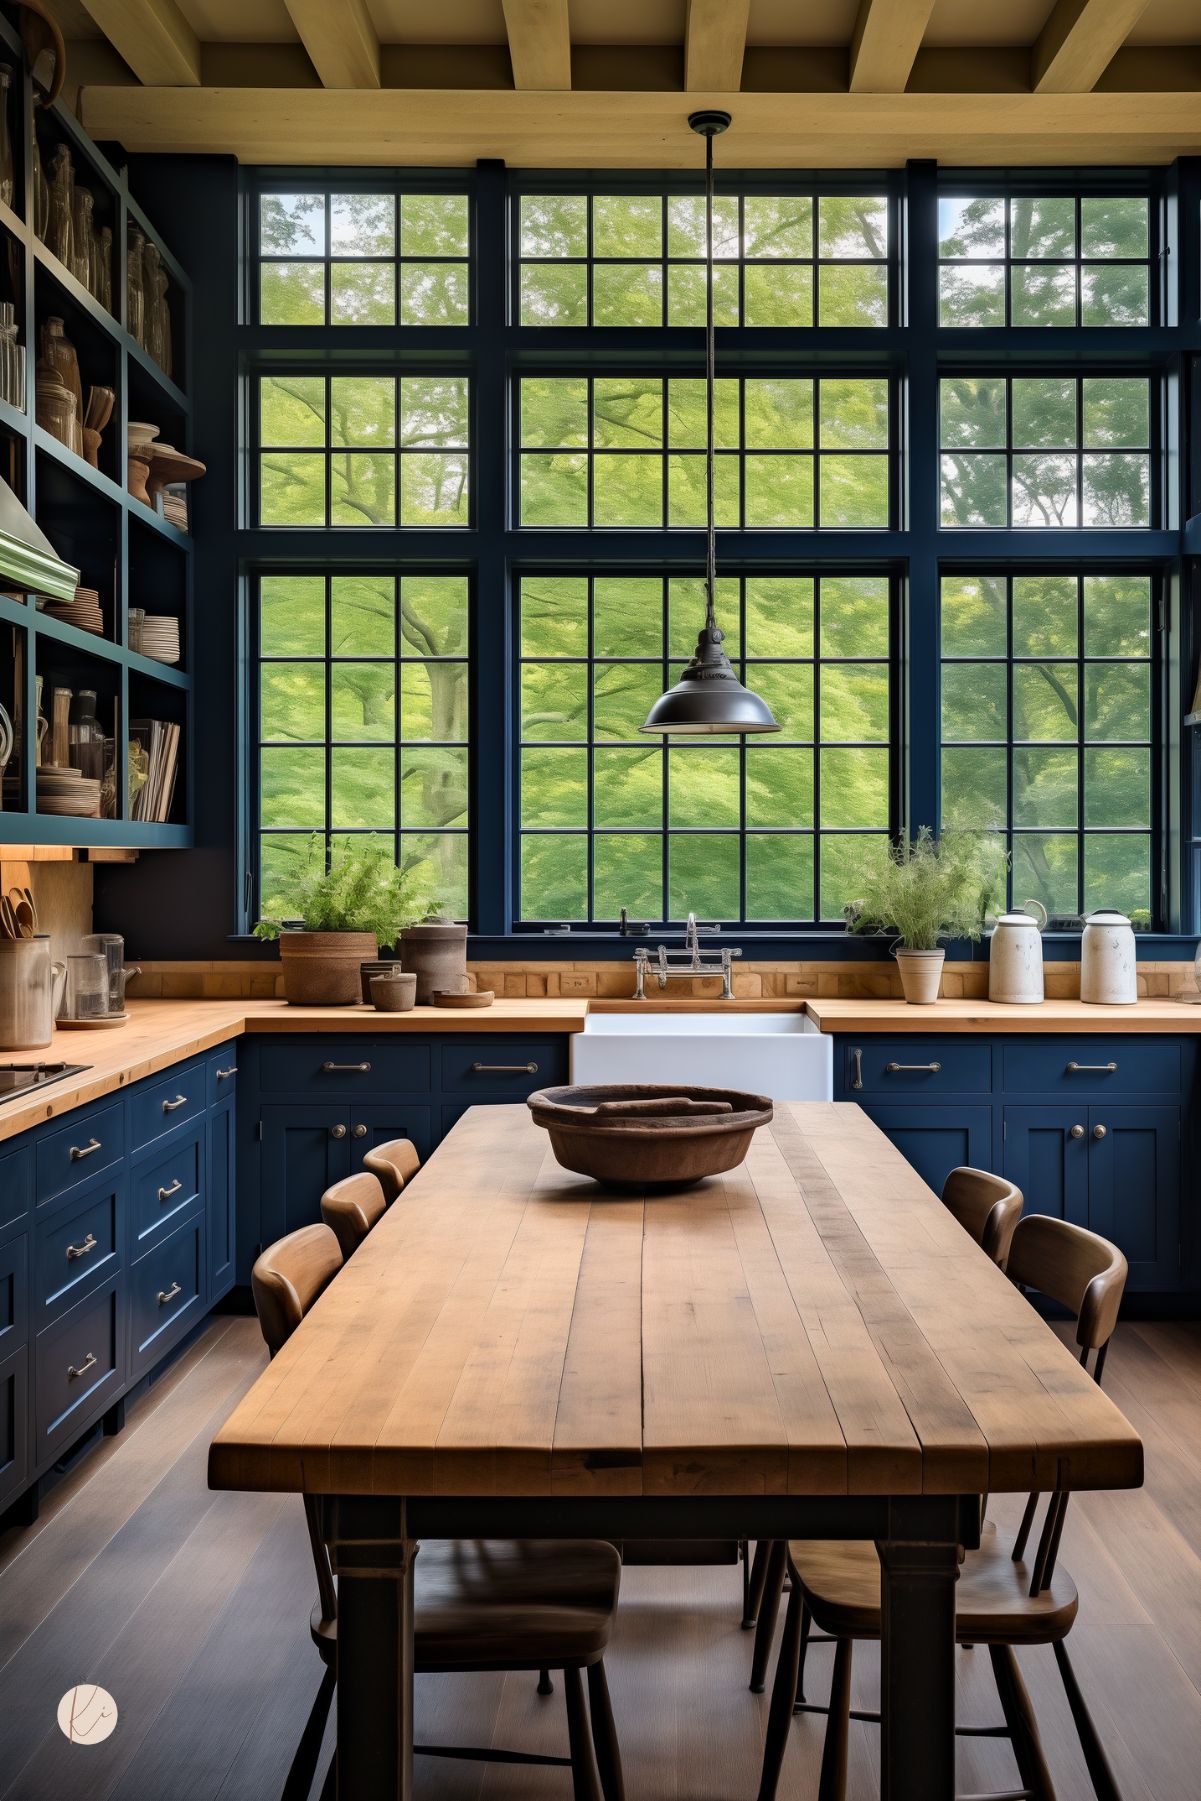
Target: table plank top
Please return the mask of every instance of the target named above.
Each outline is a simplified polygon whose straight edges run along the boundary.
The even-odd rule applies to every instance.
[[[213,1487],[382,1495],[907,1495],[1138,1486],[1143,1452],[1135,1430],[868,1117],[854,1104],[779,1104],[739,1169],[676,1196],[616,1194],[560,1168],[524,1105],[471,1108],[370,1235],[218,1433],[209,1453]]]

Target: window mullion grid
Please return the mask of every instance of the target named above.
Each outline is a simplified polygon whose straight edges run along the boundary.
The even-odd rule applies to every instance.
[[[1007,885],[1010,905],[1016,905],[1012,863],[1012,851],[1015,840],[1014,781],[1015,714],[1014,707],[1013,601],[1013,575],[1005,576],[1006,687],[1006,837],[1010,850],[1010,868],[1007,874]]]
[[[597,918],[595,886],[595,856],[596,834],[595,805],[595,689],[597,669],[595,658],[595,575],[586,577],[586,663],[585,730],[586,832],[586,884],[587,917],[591,922]]]
[[[323,675],[325,716],[324,773],[324,811],[326,864],[328,868],[332,850],[332,765],[333,761],[332,676],[332,576],[327,573],[323,585],[325,637],[325,653]]]
[[[737,745],[739,768],[738,786],[739,804],[739,916],[741,923],[747,920],[747,832],[746,809],[747,741],[746,734],[740,734]],[[747,678],[746,576],[742,573],[738,579],[739,661],[740,678],[745,686]]]
[[[395,859],[399,867],[403,848],[401,799],[402,795],[403,684],[403,660],[402,585],[404,578],[398,571],[391,576],[393,604],[393,833],[395,848]]]
[[[820,648],[823,577],[815,574],[813,578],[813,636],[812,640],[813,718],[809,751],[812,763],[813,820],[813,891],[811,904],[813,920],[819,921],[823,918],[821,878],[823,835],[821,829],[822,812],[820,747],[822,731],[821,714]]]
[[[1087,679],[1083,577],[1077,573],[1076,579],[1077,655],[1077,803],[1076,807],[1077,877],[1077,912],[1083,912],[1086,898],[1085,829],[1085,758]]]
[[[661,776],[661,897],[662,918],[665,922],[671,917],[669,844],[670,846],[670,779],[669,740],[665,734],[660,740]],[[661,684],[664,692],[671,684],[669,655],[670,647],[670,577],[664,574],[661,578],[662,625],[661,638]]]

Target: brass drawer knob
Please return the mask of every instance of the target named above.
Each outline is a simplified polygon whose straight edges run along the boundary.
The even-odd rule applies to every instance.
[[[1085,1135],[1085,1127],[1081,1124],[1074,1124],[1070,1129],[1070,1137],[1075,1140],[1082,1139]]]
[[[1093,1129],[1093,1136],[1095,1140],[1103,1140],[1107,1135],[1107,1130],[1106,1126],[1102,1124],[1098,1124]]]

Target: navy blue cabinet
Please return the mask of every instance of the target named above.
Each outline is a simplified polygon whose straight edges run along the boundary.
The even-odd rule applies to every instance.
[[[1195,1143],[1198,1060],[1195,1039],[1140,1034],[1005,1036],[922,1034],[839,1036],[835,1058],[835,1099],[859,1102],[936,1192],[958,1162],[1002,1171],[1023,1190],[1027,1211],[1060,1217],[1091,1228],[1118,1243],[1129,1259],[1131,1294],[1177,1296],[1201,1289],[1201,1253],[1194,1210],[1185,1205],[1183,1183]]]

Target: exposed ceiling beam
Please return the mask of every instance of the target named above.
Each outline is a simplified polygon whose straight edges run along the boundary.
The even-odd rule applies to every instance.
[[[900,93],[904,91],[933,8],[934,0],[861,0],[850,49],[850,87],[852,91],[867,93]]]
[[[1145,9],[1149,0],[1058,0],[1031,53],[1032,88],[1041,93],[1082,93],[1091,91]]]
[[[479,157],[500,158],[515,167],[695,167],[695,146],[685,127],[689,99],[677,91],[519,93],[509,90],[388,89],[359,91],[234,88],[178,89],[85,85],[81,95],[83,124],[95,139],[117,139],[131,152],[228,153],[247,162],[472,166]],[[729,167],[896,167],[910,158],[937,158],[970,166],[1028,162],[1042,165],[1160,163],[1201,152],[1201,109],[1196,91],[1148,93],[1099,91],[1089,94],[908,93],[899,95],[743,92],[728,142]]]
[[[153,87],[200,86],[200,49],[197,36],[174,0],[85,0],[86,9],[101,31],[142,83]]]
[[[286,0],[287,10],[308,55],[324,87],[332,89],[365,89],[380,87],[380,42],[364,0],[340,0],[336,6],[328,0]]]
[[[502,0],[515,89],[527,91],[562,91],[571,89],[571,51],[568,0]]]
[[[748,21],[750,0],[687,0],[685,35],[685,88],[689,91],[706,91],[718,93],[736,93],[740,90]]]

